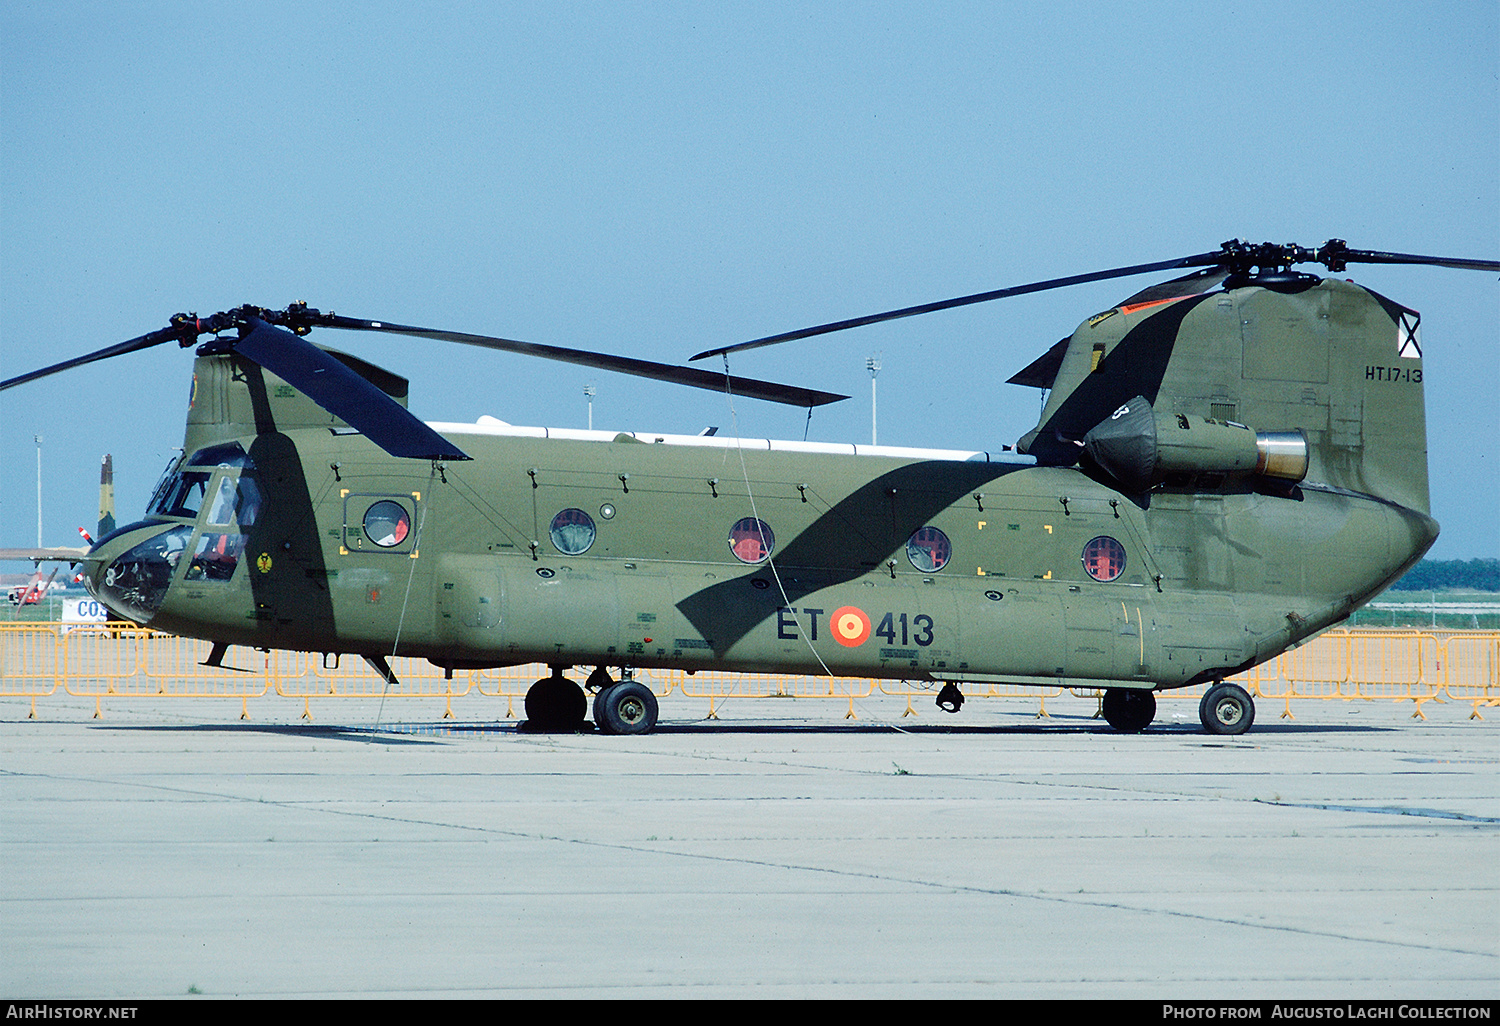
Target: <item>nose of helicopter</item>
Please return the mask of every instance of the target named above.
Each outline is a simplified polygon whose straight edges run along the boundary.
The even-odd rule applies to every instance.
[[[91,595],[121,617],[143,624],[148,623],[158,611],[170,585],[192,530],[190,526],[156,522],[130,525],[99,541],[84,559],[85,586]]]

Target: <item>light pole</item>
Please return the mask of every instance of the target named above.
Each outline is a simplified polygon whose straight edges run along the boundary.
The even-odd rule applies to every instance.
[[[591,432],[593,428],[592,417],[592,400],[596,393],[596,389],[594,385],[590,384],[586,384],[583,389],[583,393],[586,398],[588,406],[588,428]]]
[[[43,439],[41,435],[33,435],[36,446],[36,481],[37,503],[37,548],[41,549],[43,532],[41,472],[42,468],[41,446]]]
[[[876,378],[881,368],[881,362],[878,356],[872,356],[867,359],[866,365],[871,377],[872,403],[872,446],[877,445],[877,409]]]

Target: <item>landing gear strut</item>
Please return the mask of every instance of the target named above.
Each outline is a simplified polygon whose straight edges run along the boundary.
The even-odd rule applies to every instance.
[[[941,687],[935,703],[946,712],[957,713],[961,708],[966,698],[956,684],[950,682]]]
[[[1102,702],[1102,712],[1109,725],[1117,731],[1128,733],[1140,732],[1153,721],[1156,709],[1156,701],[1151,691],[1142,689],[1112,688],[1106,690]]]
[[[1204,695],[1200,704],[1200,719],[1206,732],[1213,734],[1238,735],[1248,730],[1254,721],[1254,705],[1251,696],[1242,688],[1232,683],[1217,681]]]

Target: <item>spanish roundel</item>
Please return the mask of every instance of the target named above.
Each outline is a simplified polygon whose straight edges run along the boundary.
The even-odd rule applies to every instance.
[[[831,618],[832,633],[836,641],[847,647],[857,647],[867,640],[871,632],[871,620],[865,612],[856,607],[846,606],[834,611]]]

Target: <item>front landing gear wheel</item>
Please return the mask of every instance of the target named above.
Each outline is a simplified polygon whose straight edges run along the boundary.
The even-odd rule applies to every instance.
[[[1254,706],[1252,698],[1245,690],[1234,684],[1226,682],[1218,682],[1205,693],[1200,704],[1200,719],[1206,732],[1213,734],[1236,735],[1246,732],[1254,722]]]
[[[1148,690],[1138,689],[1112,688],[1105,691],[1102,703],[1102,712],[1109,725],[1117,731],[1128,733],[1140,732],[1153,721],[1156,709],[1156,701],[1152,692]]]
[[[636,681],[622,681],[599,692],[594,701],[594,718],[601,731],[608,734],[645,734],[653,729],[658,717],[658,703],[655,696],[648,687]]]
[[[587,700],[581,687],[555,671],[552,676],[537,681],[527,692],[524,703],[527,718],[525,728],[531,731],[573,731],[582,726],[587,712]]]

